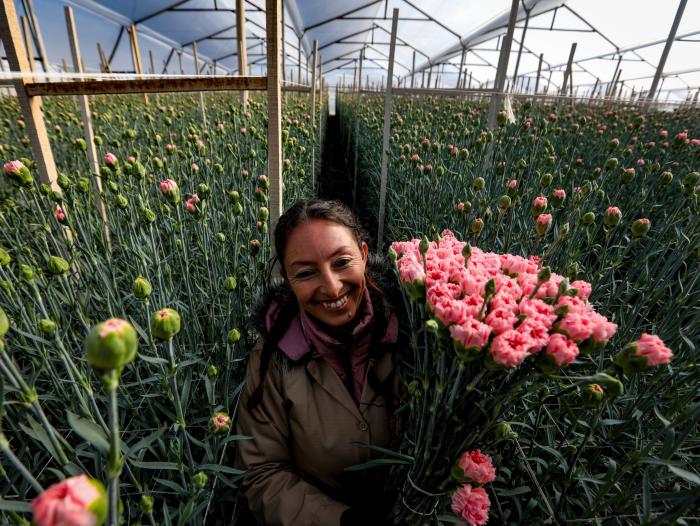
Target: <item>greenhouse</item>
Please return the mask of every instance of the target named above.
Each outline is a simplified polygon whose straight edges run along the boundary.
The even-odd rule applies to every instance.
[[[48,526],[189,525],[288,526],[687,525],[700,523],[700,60],[700,2],[684,0],[461,0],[0,0],[0,51],[0,524]]]

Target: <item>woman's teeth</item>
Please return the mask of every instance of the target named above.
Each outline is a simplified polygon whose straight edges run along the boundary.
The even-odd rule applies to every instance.
[[[321,303],[325,308],[330,309],[337,309],[343,306],[344,306],[347,301],[348,297],[347,293],[346,295],[345,295],[339,299],[333,302],[321,302]]]

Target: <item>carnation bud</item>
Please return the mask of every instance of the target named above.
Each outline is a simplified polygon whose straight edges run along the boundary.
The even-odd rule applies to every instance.
[[[236,277],[232,276],[228,276],[225,280],[224,285],[225,290],[229,292],[235,290],[237,286],[237,282]]]
[[[510,423],[506,422],[502,422],[497,424],[494,428],[494,437],[497,439],[515,439],[518,435],[513,431]]]
[[[225,434],[229,431],[231,424],[231,418],[227,413],[223,412],[219,412],[212,416],[209,423],[212,433],[216,435]]]
[[[5,266],[11,262],[11,258],[9,254],[5,249],[1,248],[0,249],[0,267]]]
[[[4,310],[0,307],[0,339],[2,339],[8,331],[9,329],[9,320]]]
[[[42,334],[46,336],[53,336],[58,328],[57,323],[50,319],[42,319],[39,323],[39,328]]]
[[[257,220],[262,222],[266,221],[269,217],[269,212],[268,208],[264,207],[260,207],[257,216]]]
[[[682,182],[684,186],[689,187],[695,187],[700,181],[700,172],[694,171],[696,172],[692,172],[685,176]]]
[[[553,177],[551,173],[544,173],[540,178],[540,185],[544,188],[545,188],[549,187],[553,180]]]
[[[20,264],[20,273],[23,279],[27,281],[32,281],[34,278],[34,272],[32,268],[28,265],[24,264]]]
[[[605,397],[605,392],[599,384],[595,383],[591,383],[584,386],[581,396],[583,401],[583,405],[590,408],[597,407],[600,403]]]
[[[544,237],[549,230],[551,226],[552,220],[551,214],[539,214],[536,219],[535,226],[536,233],[538,237]]]
[[[637,220],[632,224],[631,229],[632,234],[635,238],[644,237],[649,232],[651,224],[648,218],[642,218]]]
[[[211,190],[208,185],[204,183],[200,183],[197,187],[197,191],[196,194],[201,200],[208,198],[211,194]]]
[[[181,326],[181,319],[179,313],[173,309],[169,308],[164,308],[154,313],[151,319],[151,330],[154,337],[162,340],[169,341],[180,332]]]
[[[251,253],[252,256],[256,256],[259,252],[261,247],[261,242],[257,239],[252,239],[249,244],[250,249]]]
[[[208,482],[208,476],[203,471],[199,471],[192,476],[192,482],[195,488],[202,489],[206,487]]]
[[[626,184],[632,181],[635,175],[635,169],[632,167],[623,170],[621,177],[622,182]]]
[[[471,231],[474,236],[478,236],[481,232],[483,230],[484,224],[483,220],[481,218],[477,218],[472,221],[471,227]]]
[[[154,497],[147,495],[141,495],[139,502],[139,510],[143,513],[147,515],[152,514],[154,505]]]
[[[485,296],[489,297],[494,295],[496,291],[496,284],[494,278],[490,278],[486,283],[485,286]]]
[[[538,278],[537,282],[538,284],[542,284],[548,281],[551,277],[551,270],[549,266],[546,266],[541,269],[538,273]]]
[[[133,361],[137,354],[138,340],[136,331],[128,321],[117,318],[112,318],[94,326],[87,335],[85,343],[87,361],[90,366],[100,370],[121,369],[125,365]]]
[[[569,233],[570,227],[568,222],[566,223],[560,227],[559,232],[559,237],[562,238],[566,236]]]
[[[141,210],[141,216],[146,223],[151,223],[155,222],[156,218],[156,217],[155,213],[149,208],[145,208]]]
[[[588,212],[583,215],[581,219],[581,223],[584,225],[590,225],[594,223],[595,219],[595,213],[593,212]]]
[[[484,189],[485,187],[485,181],[483,177],[477,177],[473,182],[473,187],[475,191],[480,191]]]
[[[419,249],[421,254],[426,254],[430,246],[428,237],[425,234],[419,244]]]
[[[470,244],[466,243],[463,248],[462,250],[462,254],[465,260],[465,263],[471,257],[472,253],[472,248]]]
[[[235,328],[229,331],[227,336],[227,340],[229,344],[234,344],[238,342],[241,338],[241,335],[239,330]]]
[[[616,226],[620,223],[621,219],[621,211],[616,207],[609,207],[606,211],[604,215],[604,224],[611,228]]]
[[[138,276],[135,280],[133,284],[132,289],[134,296],[139,299],[146,299],[151,295],[152,291],[152,287],[146,278],[142,276]]]
[[[60,257],[56,256],[51,256],[48,263],[48,270],[51,274],[56,275],[64,274],[68,271],[70,267],[68,262],[64,259]]]
[[[619,162],[617,158],[609,158],[605,163],[605,169],[611,171],[616,169],[618,165]]]
[[[391,247],[389,247],[388,254],[389,260],[393,263],[395,263],[397,261],[398,257],[398,255],[396,251]]]
[[[511,198],[507,195],[503,195],[499,198],[498,202],[498,206],[499,210],[503,212],[507,211],[510,207],[512,203]]]
[[[430,319],[425,322],[425,327],[428,331],[436,333],[437,332],[439,327],[437,322],[433,319]]]
[[[671,183],[673,179],[673,175],[672,172],[668,171],[663,171],[665,172],[662,172],[659,178],[659,184],[663,186],[667,186]]]
[[[603,387],[606,397],[613,398],[622,395],[624,392],[624,386],[618,379],[606,373],[597,373],[591,377],[592,382],[599,384]]]

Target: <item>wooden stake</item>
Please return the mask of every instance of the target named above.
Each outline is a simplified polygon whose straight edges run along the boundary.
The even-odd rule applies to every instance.
[[[93,195],[94,203],[100,215],[107,245],[110,246],[110,236],[106,208],[101,196],[103,188],[99,165],[99,159],[94,141],[94,135],[89,102],[87,95],[82,95],[78,97],[83,125],[89,163],[92,172],[96,183],[96,190]],[[84,73],[81,59],[77,34],[72,9],[70,6],[65,6],[64,11],[74,70],[79,73]]]
[[[204,93],[200,91],[199,93],[200,105],[202,116],[202,120],[205,127],[207,124],[207,120],[206,107],[204,97]],[[198,76],[200,75],[199,61],[198,57],[197,44],[194,40],[192,44],[193,51],[195,70],[195,75]]]
[[[247,49],[245,29],[245,9],[244,0],[236,0],[236,22],[237,38],[238,60],[239,76],[246,76],[248,73],[247,58]],[[243,113],[247,110],[248,92],[244,90],[241,94],[241,101]]]
[[[132,23],[130,27],[130,41],[131,45],[132,59],[134,66],[135,72],[139,75],[143,73],[142,63],[141,58],[138,42],[136,25]],[[149,99],[147,94],[143,94],[144,102],[147,106],[149,103]]]
[[[283,210],[283,201],[281,115],[280,55],[280,22],[281,0],[266,0],[266,31],[267,53],[267,85],[268,119],[268,176],[270,183],[269,196],[270,218],[270,238],[271,246],[274,247],[273,231]],[[237,5],[241,9],[243,1],[239,1]]]
[[[380,189],[380,198],[378,218],[377,253],[383,253],[383,239],[385,223],[386,207],[386,198],[388,171],[389,138],[391,125],[392,97],[392,91],[394,64],[397,31],[399,12],[399,8],[393,8],[388,69],[386,86],[383,131],[383,138],[381,168]]]
[[[29,65],[29,71],[34,74],[35,70],[35,62],[30,29],[26,16],[21,16],[21,22],[23,33],[23,37],[24,45],[28,59]]]
[[[29,97],[23,85],[32,78],[27,76],[18,78],[13,82],[20,107],[22,111],[33,154],[38,167],[40,181],[51,185],[52,190],[61,191],[57,183],[57,172],[43,117],[40,97]],[[4,16],[0,16],[0,37],[3,42],[10,70],[26,74],[30,72],[29,61],[22,41],[22,37],[14,4],[14,0],[2,0],[3,12]]]
[[[323,97],[324,93],[323,88],[323,61],[322,57],[319,57],[319,108],[320,110],[318,123],[319,133],[319,151],[322,151],[323,145],[323,135],[322,131],[323,115]]]
[[[45,72],[49,72],[48,60],[42,36],[34,8],[32,0],[22,0],[30,23],[30,28],[33,28],[37,46],[43,68]]]
[[[98,53],[101,59],[104,69],[105,73],[111,73],[111,66],[107,57],[100,43],[99,42],[97,43]]]

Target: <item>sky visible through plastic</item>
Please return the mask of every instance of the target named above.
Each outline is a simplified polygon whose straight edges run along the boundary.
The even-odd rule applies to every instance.
[[[287,82],[299,82],[298,49],[301,44],[302,82],[306,81],[306,60],[316,39],[324,65],[324,77],[329,86],[343,81],[351,85],[361,50],[364,49],[363,78],[376,86],[385,81],[388,62],[392,10],[399,8],[398,41],[394,70],[395,84],[410,75],[415,50],[417,69],[434,63],[430,84],[449,89],[456,85],[461,57],[460,41],[467,42],[466,69],[474,88],[492,86],[498,61],[498,36],[473,45],[469,39],[496,21],[506,21],[512,0],[285,0],[285,61]],[[213,71],[210,66],[216,58],[217,74],[238,73],[234,0],[33,0],[51,67],[60,71],[63,58],[71,65],[63,6],[72,5],[83,59],[88,71],[99,71],[98,41],[111,59],[114,72],[133,72],[128,32],[120,29],[136,21],[144,72],[150,72],[150,53],[156,75],[164,72],[169,55],[168,74],[195,74],[191,42],[196,40],[203,74]],[[577,42],[572,84],[584,95],[598,81],[604,85],[612,80],[618,61],[617,50],[659,40],[658,44],[625,53],[619,67],[626,95],[649,88],[680,1],[671,0],[525,0],[528,9],[547,11],[530,19],[518,70],[519,88],[533,90],[540,52],[544,55],[540,90],[559,91],[572,42]],[[659,99],[679,100],[700,90],[700,0],[688,0],[677,34],[686,38],[674,42],[664,69]],[[265,0],[245,0],[249,75],[265,75]],[[523,10],[515,30],[507,77],[512,82],[524,24]],[[415,75],[416,86],[427,81],[427,71]],[[18,14],[24,14],[23,0],[16,0]],[[586,60],[607,53],[606,57]]]

